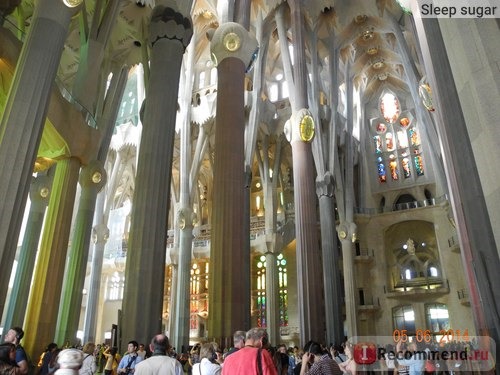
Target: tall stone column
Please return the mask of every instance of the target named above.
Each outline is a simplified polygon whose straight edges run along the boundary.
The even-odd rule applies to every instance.
[[[173,345],[181,352],[188,351],[190,327],[190,299],[184,297],[190,295],[190,277],[194,222],[197,216],[192,209],[192,195],[193,189],[198,189],[195,180],[191,184],[190,170],[193,163],[191,141],[191,104],[193,88],[193,73],[196,44],[195,34],[188,48],[184,60],[180,99],[180,114],[182,121],[180,135],[179,202],[180,207],[177,211],[177,226],[179,230],[175,232],[179,236],[178,256],[179,268],[178,266],[177,291],[176,295],[182,297],[177,299],[170,305],[176,309],[176,323],[170,339]]]
[[[92,254],[92,258],[89,288],[88,293],[87,305],[85,313],[83,330],[84,332],[84,342],[97,342],[96,333],[98,307],[102,274],[102,267],[104,256],[104,251],[106,243],[109,237],[109,230],[106,224],[100,223],[92,228],[93,249]],[[101,206],[101,199],[105,195],[102,193],[97,197],[96,208],[96,212],[100,212],[99,209]]]
[[[311,112],[305,108],[294,113],[285,126],[285,132],[292,146],[296,237],[297,271],[297,288],[298,298],[300,342],[302,347],[309,340],[324,342],[325,338],[325,315],[322,292],[322,271],[321,256],[318,235],[319,230],[317,221],[316,208],[315,181],[313,173],[314,169],[309,135],[312,128],[305,130],[309,126],[313,126],[313,120]]]
[[[189,344],[190,318],[190,298],[186,298],[190,295],[190,282],[191,258],[194,222],[196,215],[190,207],[183,207],[177,213],[177,222],[179,226],[179,247],[176,290],[175,310],[175,322],[172,342],[179,352],[182,350],[187,352]]]
[[[82,293],[86,274],[88,259],[88,248],[90,241],[90,230],[92,226],[96,196],[106,183],[106,173],[101,162],[95,160],[81,170],[80,177],[81,193],[78,211],[75,220],[75,226],[73,232],[71,247],[69,251],[68,263],[66,267],[57,327],[55,337],[55,342],[61,343],[67,340],[71,342],[76,341],[76,335],[78,328],[80,317],[83,293]]]
[[[343,215],[340,219],[340,223],[337,232],[342,245],[344,280],[345,302],[347,334],[350,337],[357,335],[356,284],[354,272],[354,249],[353,244],[356,240],[356,226],[354,222],[354,155],[352,131],[353,127],[353,81],[350,72],[350,61],[347,61],[345,69],[346,93],[346,115],[347,128],[345,146],[343,189],[342,209]]]
[[[245,72],[257,47],[257,43],[241,25],[231,22],[220,25],[211,38],[211,51],[217,60],[218,78],[218,90],[216,114],[214,170],[210,268],[208,335],[220,342],[230,342],[234,331],[247,329],[250,311],[250,300],[243,297],[249,295],[244,289],[249,283],[245,280],[251,276],[241,272],[250,260],[247,255],[243,256],[246,240],[244,226],[245,199],[244,142],[245,117],[244,108],[244,82]]]
[[[266,260],[266,270],[265,277],[266,283],[265,287],[266,297],[265,304],[266,302],[266,327],[271,345],[276,346],[280,344],[281,336],[280,338],[279,304],[279,277],[277,263],[277,254],[272,251],[269,251],[265,254]],[[268,244],[271,250],[274,248],[273,244]]]
[[[297,268],[299,323],[301,346],[309,340],[324,342],[325,338],[325,317],[321,285],[322,277],[319,244],[319,231],[317,223],[314,166],[311,144],[311,140],[314,135],[314,121],[311,113],[308,109],[307,86],[307,69],[305,52],[306,48],[303,33],[303,13],[300,0],[293,0],[289,2],[291,15],[291,29],[294,36],[293,63],[294,81],[292,107],[292,117],[289,122],[288,136],[292,147],[295,213]]]
[[[32,22],[18,61],[10,92],[0,125],[0,173],[2,177],[0,184],[0,200],[1,204],[0,217],[0,313],[4,308],[7,290],[21,226],[35,160],[44,125],[51,91],[66,38],[71,18],[79,8],[68,8],[62,0],[41,0],[36,2]]]
[[[489,335],[498,343],[500,339],[500,289],[495,286],[500,284],[500,277],[498,271],[500,267],[500,260],[477,168],[466,122],[462,110],[438,20],[421,17],[419,8],[415,5],[412,10],[428,79],[433,91],[436,104],[437,127],[443,154],[445,169],[460,245],[463,265],[469,290],[469,296],[477,333],[481,335]],[[497,343],[497,359],[500,350]]]
[[[180,12],[175,1],[171,0],[158,1],[152,12],[149,36],[151,47],[149,84],[147,88],[134,196],[134,203],[132,209],[130,234],[127,254],[123,308],[122,344],[132,339],[141,342],[149,342],[153,335],[162,331],[162,318],[167,235],[167,222],[170,197],[170,187],[179,81],[183,54],[192,37],[192,26],[189,15],[185,16]]]
[[[23,326],[29,295],[35,262],[46,209],[49,200],[52,178],[46,175],[40,175],[33,180],[30,190],[30,197],[31,203],[29,215],[27,221],[23,242],[20,250],[18,263],[14,283],[10,294],[11,296],[6,315],[4,327]]]
[[[41,243],[26,317],[24,345],[31,358],[36,358],[43,350],[45,345],[54,340],[57,319],[65,267],[76,190],[80,167],[80,161],[75,158],[68,158],[57,162],[45,223],[43,235]]]
[[[322,178],[318,176],[316,182],[316,186],[319,203],[321,234],[321,239],[323,267],[323,277],[325,308],[326,324],[326,344],[333,343],[341,344],[344,338],[343,319],[341,297],[342,295],[341,290],[340,259],[338,249],[338,243],[336,232],[331,229],[335,227],[335,205],[333,192],[334,186],[334,180],[332,175],[327,171]]]
[[[356,227],[354,224],[343,221],[338,225],[337,232],[341,242],[344,280],[345,299],[346,321],[347,337],[352,337],[357,335],[357,327],[356,294],[356,286],[354,272],[354,248],[352,239],[356,234]]]

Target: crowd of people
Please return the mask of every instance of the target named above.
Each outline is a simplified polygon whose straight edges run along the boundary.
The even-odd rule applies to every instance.
[[[20,327],[13,327],[4,336],[4,343],[0,344],[0,375],[94,375],[98,373],[107,375],[270,375],[354,375],[367,372],[365,368],[359,367],[354,357],[354,349],[347,339],[342,345],[326,346],[310,340],[303,348],[288,347],[284,344],[272,346],[265,328],[253,328],[248,331],[236,331],[233,336],[233,346],[222,350],[216,342],[199,343],[191,347],[189,351],[178,354],[170,344],[169,338],[163,334],[158,334],[153,337],[149,345],[140,344],[133,340],[128,342],[127,351],[121,355],[116,347],[89,342],[79,348],[59,348],[56,343],[50,343],[41,355],[36,366],[32,364],[21,344],[24,333]],[[438,370],[429,370],[424,360],[417,358],[393,358],[387,357],[377,363],[377,371],[389,375],[410,375],[437,374]],[[392,349],[387,349],[387,354],[393,350],[397,352],[416,351],[415,343],[410,343],[403,348],[401,342]]]

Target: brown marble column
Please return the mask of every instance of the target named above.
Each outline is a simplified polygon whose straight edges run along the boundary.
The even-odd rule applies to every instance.
[[[241,25],[234,23],[224,23],[212,35],[211,45],[212,53],[217,58],[218,78],[218,91],[216,116],[213,198],[210,268],[208,336],[224,344],[229,343],[234,331],[249,329],[250,303],[248,292],[243,289],[248,286],[249,274],[242,274],[245,264],[250,262],[249,255],[245,253],[245,241],[249,241],[244,236],[244,204],[245,200],[244,145],[245,116],[244,109],[244,85],[245,71],[258,44]]]
[[[293,52],[294,94],[290,96],[292,100],[292,117],[289,123],[289,138],[292,148],[294,189],[296,241],[299,323],[301,346],[309,340],[324,342],[326,329],[324,308],[322,292],[322,270],[319,237],[318,219],[316,208],[317,200],[314,173],[314,164],[311,143],[310,131],[306,131],[307,138],[302,123],[306,117],[312,120],[312,114],[308,111],[307,86],[307,71],[303,30],[303,11],[299,0],[290,0],[291,24],[294,45]]]

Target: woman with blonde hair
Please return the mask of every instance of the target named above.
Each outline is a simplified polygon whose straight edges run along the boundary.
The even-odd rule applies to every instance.
[[[96,372],[97,368],[96,361],[94,355],[95,347],[95,343],[91,342],[87,342],[84,346],[82,350],[84,355],[83,360],[82,366],[79,371],[79,375],[92,375]]]

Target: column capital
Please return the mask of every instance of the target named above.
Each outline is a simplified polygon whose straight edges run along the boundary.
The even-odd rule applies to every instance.
[[[97,160],[94,160],[84,167],[82,168],[79,179],[79,182],[82,188],[95,188],[98,192],[103,188],[106,183],[107,179],[107,175],[102,162]]]
[[[285,125],[284,130],[285,135],[288,141],[291,143],[296,141],[311,142],[314,137],[315,133],[315,121],[313,117],[311,112],[306,107],[292,113],[292,115]]]
[[[97,225],[92,228],[92,240],[94,244],[105,244],[109,238],[109,229],[106,224],[102,223]]]
[[[226,58],[233,57],[241,60],[248,71],[251,67],[253,62],[256,58],[258,51],[258,42],[245,28],[237,23],[232,22],[228,22],[219,26],[217,30],[208,32],[207,35],[211,42],[211,52],[215,65],[217,65]]]
[[[189,207],[182,207],[184,208],[180,208],[177,212],[177,222],[178,226],[181,230],[190,229],[192,230],[197,220],[197,216],[195,212]]]
[[[51,185],[51,178],[45,175],[40,175],[35,178],[32,183],[30,187],[30,197],[31,201],[35,202],[40,203],[44,206],[47,205],[50,197]]]
[[[353,243],[356,242],[357,238],[357,228],[356,224],[352,222],[342,221],[337,227],[337,232],[339,237],[341,241],[348,241],[350,237],[350,239]]]
[[[329,197],[333,197],[334,187],[334,178],[332,174],[328,171],[322,176],[317,175],[316,182],[316,192],[318,197],[324,196]]]
[[[191,19],[181,13],[176,1],[172,0],[160,0],[154,8],[151,15],[149,38],[152,48],[160,40],[165,39],[178,41],[183,45],[184,49],[187,47],[193,34],[193,28]]]

